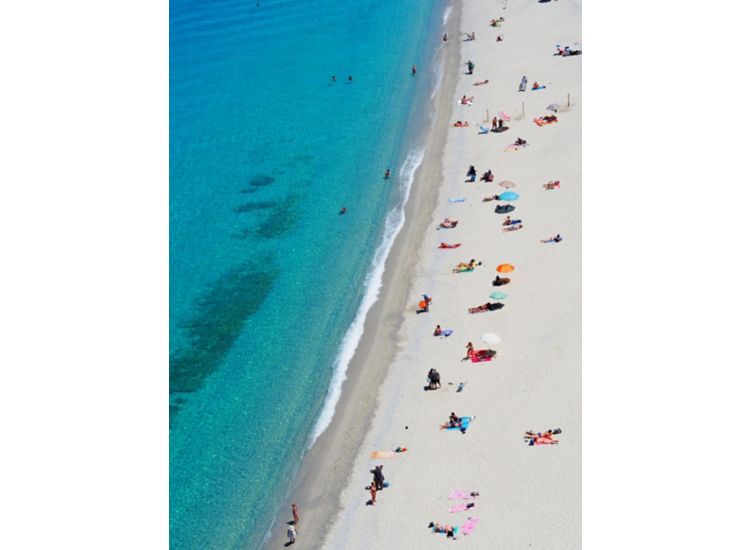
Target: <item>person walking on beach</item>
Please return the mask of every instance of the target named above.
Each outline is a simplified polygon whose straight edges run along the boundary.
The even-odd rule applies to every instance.
[[[287,536],[289,540],[287,544],[287,546],[295,543],[296,541],[296,530],[294,525],[289,525],[287,529]]]
[[[370,486],[371,503],[373,506],[376,502],[376,496],[377,490],[375,482],[373,481]]]
[[[291,508],[293,517],[294,525],[297,525],[299,522],[299,518],[298,509],[296,503],[292,503]]]

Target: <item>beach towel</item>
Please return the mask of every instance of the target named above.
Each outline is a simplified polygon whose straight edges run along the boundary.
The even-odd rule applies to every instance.
[[[467,491],[453,490],[450,494],[448,498],[451,499],[461,499],[465,500],[469,499],[473,499],[474,497],[472,496],[470,491]]]
[[[453,329],[444,329],[446,330],[442,330],[440,336],[443,337],[448,337],[453,333]]]
[[[470,272],[474,271],[474,268],[463,267],[461,268],[455,268],[453,269],[453,273],[459,273]]]
[[[462,503],[454,505],[449,508],[449,513],[456,513],[464,511],[469,510],[475,506],[476,505],[473,502],[469,503]]]
[[[467,417],[461,417],[461,422],[459,426],[444,428],[447,430],[457,430],[461,429],[462,431],[466,431],[468,428],[471,422],[475,417],[471,417],[465,416]]]
[[[480,126],[480,131],[477,133],[482,134],[487,134],[489,133],[489,129],[482,126]]]
[[[471,534],[475,527],[478,522],[478,518],[469,518],[460,529],[465,536]]]
[[[487,362],[491,361],[493,357],[494,356],[479,356],[475,354],[474,353],[471,357],[471,359],[472,363]]]
[[[521,147],[514,144],[510,144],[512,145],[507,146],[504,151],[507,152],[518,151],[520,148]]]
[[[541,90],[546,88],[546,86],[540,86],[536,88],[533,88],[532,86],[532,91],[534,91]]]
[[[371,455],[371,459],[383,459],[394,458],[397,454],[396,452],[390,451],[372,451]]]
[[[463,198],[450,198],[447,200],[451,203],[460,203],[465,201],[467,199]]]

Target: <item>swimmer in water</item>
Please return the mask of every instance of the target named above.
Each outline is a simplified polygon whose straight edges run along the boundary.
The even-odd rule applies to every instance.
[[[349,83],[353,82],[353,78],[350,74],[350,76],[348,76],[348,82],[351,82]]]
[[[414,75],[416,75],[417,70],[415,65],[413,65],[411,70],[411,74]]]
[[[331,78],[332,82],[336,82],[336,77],[334,74]]]
[[[347,211],[346,207],[342,207],[339,213],[339,215],[343,215],[347,213]]]
[[[388,169],[387,168],[384,175],[384,179],[389,179],[390,175],[390,170]]]

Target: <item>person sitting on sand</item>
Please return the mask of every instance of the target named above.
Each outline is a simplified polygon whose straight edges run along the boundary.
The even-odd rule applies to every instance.
[[[440,376],[439,372],[435,368],[431,368],[427,375],[429,383],[429,389],[433,390],[441,387]]]
[[[514,144],[514,145],[519,146],[525,146],[527,145],[527,141],[519,137],[520,138],[517,138]]]
[[[492,173],[491,169],[485,172],[480,179],[480,181],[491,182],[493,181],[494,177],[493,173]]]
[[[425,294],[422,295],[422,300],[420,300],[418,304],[419,310],[418,308],[417,313],[422,313],[429,312],[429,307],[432,300],[432,298]]]
[[[492,286],[502,286],[507,284],[510,282],[510,278],[501,278],[498,274],[492,282]]]
[[[539,83],[535,81],[532,85],[532,90],[536,90],[540,88],[540,84]]]
[[[483,81],[478,81],[473,84],[475,86],[484,85],[489,83],[489,80],[487,79]]]
[[[556,243],[561,241],[562,237],[558,233],[556,236],[548,239],[541,240],[540,242],[545,243]]]
[[[502,35],[498,35],[496,39],[496,42],[500,42],[503,41]]]
[[[439,336],[442,334],[442,330],[440,325],[438,324],[435,329],[433,333],[433,336]]]
[[[451,412],[448,422],[448,427],[452,427],[459,426],[461,422],[461,419],[453,412]]]
[[[474,96],[468,97],[465,94],[461,99],[461,104],[466,105],[468,105],[472,103],[474,99]]]
[[[468,342],[466,346],[467,353],[464,359],[469,359],[472,355],[474,352],[473,342]]]
[[[469,182],[474,182],[476,179],[476,175],[477,173],[474,165],[470,165],[470,166],[467,173],[468,180],[465,181]]]

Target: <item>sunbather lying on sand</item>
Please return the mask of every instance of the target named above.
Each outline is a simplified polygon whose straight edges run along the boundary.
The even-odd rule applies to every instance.
[[[490,196],[483,198],[483,202],[488,202],[496,200],[500,200],[499,197],[499,195],[490,195]]]
[[[440,524],[436,522],[430,522],[428,526],[432,531],[434,533],[446,533],[448,538],[454,538],[458,533],[459,528],[445,524]]]
[[[457,248],[462,244],[460,243],[450,244],[443,242],[439,245],[440,250],[441,249],[452,249]]]
[[[499,302],[492,303],[488,302],[482,305],[474,307],[468,309],[469,313],[473,314],[481,312],[492,311],[503,308],[505,305]]]
[[[491,19],[490,26],[495,27],[499,27],[502,22],[504,22],[504,18],[502,17],[495,19]]]
[[[524,440],[531,446],[536,445],[542,445],[559,444],[559,440],[553,436],[563,433],[559,428],[554,430],[548,430],[543,433],[535,433],[531,431],[527,431],[524,436]]]
[[[542,126],[558,122],[558,118],[556,116],[552,115],[545,115],[547,116],[539,117],[534,119],[534,123],[541,127]]]
[[[516,231],[522,229],[524,225],[520,224],[518,225],[514,225],[507,227],[503,228],[503,231],[506,232]]]
[[[509,278],[501,278],[498,274],[492,282],[492,286],[502,286],[507,284],[510,283],[511,279]]]
[[[513,220],[509,217],[511,216],[507,216],[503,223],[504,226],[516,225],[521,223],[521,219]]]
[[[554,181],[550,181],[542,186],[547,190],[553,190],[560,187],[560,182],[561,181],[558,180]]]
[[[467,271],[472,271],[477,267],[482,265],[482,263],[478,262],[474,259],[471,259],[469,263],[461,262],[453,269],[453,273],[459,273]]]
[[[548,239],[541,240],[540,242],[543,243],[556,243],[561,241],[562,237],[558,234],[556,236]]]
[[[581,55],[583,51],[578,49],[573,50],[568,46],[561,48],[558,44],[557,48],[557,52],[553,56],[564,56],[562,57]]]
[[[445,218],[443,222],[439,225],[438,229],[443,228],[449,229],[450,228],[454,228],[457,226],[458,222],[457,220],[451,220],[447,218]]]
[[[469,33],[464,33],[466,34],[466,38],[465,41],[471,41],[475,40],[475,33],[473,32]]]
[[[468,121],[463,121],[463,122],[459,120],[460,121],[456,121],[453,125],[455,127],[469,127],[469,125]]]
[[[514,143],[515,146],[519,146],[519,147],[523,146],[527,146],[527,141],[519,137],[516,140]]]
[[[487,79],[483,81],[478,81],[474,83],[474,86],[484,85],[489,83],[489,80]]]

